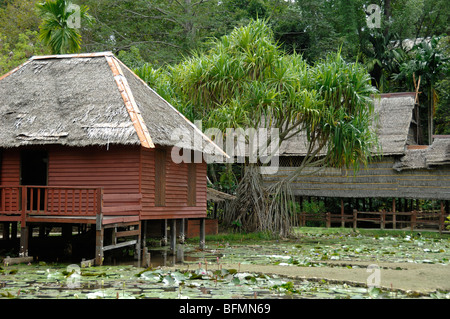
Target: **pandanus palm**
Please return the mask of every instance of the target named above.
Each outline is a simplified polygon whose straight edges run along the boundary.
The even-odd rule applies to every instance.
[[[301,165],[286,179],[266,190],[262,189],[261,178],[256,167],[246,166],[246,174],[238,187],[233,219],[239,221],[242,225],[249,224],[248,230],[266,230],[284,233],[289,232],[289,212],[290,208],[289,181],[301,175],[305,167],[344,166],[355,166],[366,162],[374,141],[374,134],[369,128],[372,116],[371,95],[375,93],[368,72],[361,65],[345,62],[339,53],[331,55],[313,66],[309,65],[298,55],[284,55],[274,41],[271,30],[264,21],[256,20],[247,26],[235,29],[232,33],[214,41],[209,51],[196,54],[178,65],[171,68],[171,79],[174,91],[183,105],[190,104],[198,118],[207,119],[205,127],[224,128],[275,128],[279,130],[279,137],[277,141],[269,139],[269,143],[279,143],[275,147],[265,146],[274,150],[283,142],[300,133],[307,133],[309,145],[308,151]]]
[[[81,47],[81,35],[79,30],[81,21],[88,23],[92,22],[92,17],[87,13],[88,9],[86,6],[77,6],[68,0],[46,0],[45,2],[37,3],[36,6],[39,16],[43,19],[40,28],[39,38],[44,44],[49,46],[53,54],[75,53],[80,51]]]

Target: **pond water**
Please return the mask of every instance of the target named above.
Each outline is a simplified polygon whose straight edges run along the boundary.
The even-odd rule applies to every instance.
[[[206,299],[233,298],[250,299],[259,298],[272,299],[317,298],[330,299],[341,298],[345,299],[354,298],[450,298],[450,292],[436,292],[425,295],[409,295],[396,291],[384,291],[378,288],[361,287],[318,281],[299,280],[273,275],[241,272],[240,269],[227,269],[226,264],[260,264],[283,265],[299,267],[320,267],[326,260],[363,260],[371,258],[395,262],[415,262],[448,264],[450,256],[450,243],[448,239],[434,239],[403,237],[370,237],[360,236],[323,235],[303,237],[296,241],[271,241],[254,244],[229,244],[225,242],[212,242],[207,244],[207,249],[200,251],[197,246],[188,244],[178,245],[173,255],[167,247],[150,249],[150,268],[144,269],[133,259],[120,259],[106,258],[103,266],[99,267],[80,268],[79,264],[68,263],[34,262],[30,264],[2,265],[0,269],[0,298],[37,299],[41,298],[74,299],[142,299],[149,298],[172,299]],[[165,269],[164,266],[179,266],[185,270]]]

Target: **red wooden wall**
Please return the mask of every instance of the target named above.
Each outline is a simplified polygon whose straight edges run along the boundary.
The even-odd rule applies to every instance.
[[[155,206],[155,149],[145,149],[138,146],[126,146],[110,145],[108,149],[104,147],[70,147],[55,145],[40,148],[48,150],[48,186],[64,186],[103,187],[105,195],[115,195],[131,194],[132,199],[128,199],[110,200],[111,196],[103,202],[105,207],[120,206],[129,206],[139,204],[139,200],[132,196],[141,194],[140,204],[142,204],[141,219],[202,218],[206,217],[206,163],[195,164],[196,183],[195,188],[195,201],[190,201],[194,206],[189,205],[188,198],[188,163],[175,164],[170,159],[170,148],[166,149],[165,168],[165,195],[164,206]],[[2,156],[0,172],[0,185],[20,185],[20,148],[2,149]],[[128,210],[123,214],[139,214],[138,210]]]
[[[0,154],[2,154],[2,158],[0,161],[1,165],[0,174],[0,185],[12,185],[17,186],[20,182],[20,151],[17,149],[4,149]]]
[[[206,218],[206,199],[207,193],[206,189],[207,185],[206,176],[206,163],[202,163],[196,164],[196,195],[195,206],[188,205],[188,163],[175,164],[171,159],[171,149],[167,147],[165,162],[165,202],[164,206],[159,206],[155,205],[155,167],[157,167],[155,160],[155,149],[141,149],[141,166],[142,164],[141,174],[142,202],[143,208],[141,216],[142,219],[161,219],[184,218]]]

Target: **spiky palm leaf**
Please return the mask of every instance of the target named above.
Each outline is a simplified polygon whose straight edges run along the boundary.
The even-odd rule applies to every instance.
[[[86,6],[79,6],[80,12],[73,10],[72,2],[68,0],[46,0],[45,2],[37,3],[36,6],[38,13],[42,20],[40,27],[39,39],[45,44],[49,46],[54,54],[73,53],[79,52],[81,48],[81,36],[80,31],[69,24],[75,14],[80,14],[80,18],[89,24],[92,20],[92,17],[87,13],[88,9]]]

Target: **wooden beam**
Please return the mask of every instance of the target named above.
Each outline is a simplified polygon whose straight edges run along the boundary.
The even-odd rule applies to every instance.
[[[131,241],[127,241],[111,245],[105,246],[103,247],[103,251],[111,250],[113,249],[125,247],[130,245],[134,245],[137,244],[138,241],[136,240],[129,240]]]
[[[153,148],[155,147],[150,136],[148,129],[144,121],[127,81],[119,64],[113,56],[104,56],[110,67],[117,85],[120,93],[124,102],[129,115],[141,143],[142,147],[147,148]]]
[[[16,257],[12,258],[8,256],[7,257],[3,259],[2,263],[5,264],[10,265],[24,263],[29,263],[33,261],[33,257]]]
[[[116,232],[116,238],[123,237],[135,236],[139,236],[140,235],[140,231],[139,229],[137,230],[121,231]]]

